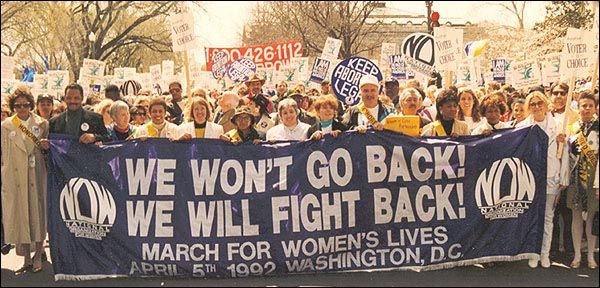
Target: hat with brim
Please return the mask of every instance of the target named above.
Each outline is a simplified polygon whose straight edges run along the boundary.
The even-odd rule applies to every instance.
[[[236,108],[235,113],[232,117],[231,120],[235,125],[236,123],[235,121],[238,116],[244,114],[249,114],[247,115],[251,116],[252,122],[254,122],[254,116],[250,107],[246,105]]]
[[[261,79],[257,74],[253,74],[251,78],[250,76],[250,79],[246,81],[245,82],[246,85],[250,84],[252,82],[257,82],[257,81],[261,83],[261,85],[265,85],[264,84],[266,80],[265,79]]]
[[[362,76],[359,83],[359,89],[363,87],[365,85],[373,85],[379,87],[379,83],[378,79],[374,76],[369,74],[366,74]]]

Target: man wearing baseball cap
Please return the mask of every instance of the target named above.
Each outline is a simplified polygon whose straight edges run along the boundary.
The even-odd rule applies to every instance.
[[[379,99],[378,91],[379,89],[379,83],[376,77],[372,75],[364,75],[360,80],[359,85],[361,100],[358,104],[348,109],[343,118],[343,123],[352,130],[356,129],[358,132],[365,133],[368,127],[372,127],[376,130],[383,130],[383,126],[382,122],[388,115],[393,114],[394,110],[393,107],[385,106]]]
[[[54,104],[54,99],[51,95],[47,94],[39,94],[36,100],[36,106],[34,112],[41,117],[49,121],[52,116],[52,112]]]

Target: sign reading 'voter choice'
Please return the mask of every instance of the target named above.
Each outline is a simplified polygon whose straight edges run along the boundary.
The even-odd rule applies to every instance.
[[[334,68],[331,82],[333,90],[337,98],[349,105],[356,105],[360,100],[360,96],[359,83],[362,76],[369,74],[377,77],[378,81],[382,81],[383,77],[379,68],[371,61],[365,58],[355,56],[357,57],[351,57],[342,61]]]

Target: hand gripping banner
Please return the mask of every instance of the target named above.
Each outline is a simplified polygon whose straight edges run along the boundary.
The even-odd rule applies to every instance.
[[[534,257],[541,249],[546,188],[547,135],[536,126],[504,131],[487,138],[471,137],[456,139],[417,139],[386,131],[361,134],[347,132],[336,138],[327,136],[323,140],[256,145],[234,145],[206,138],[174,143],[166,139],[134,140],[105,145],[82,145],[73,137],[62,135],[52,135],[49,169],[48,205],[51,252],[56,280],[79,280],[129,276],[238,277],[302,273],[398,269],[433,270],[493,261],[514,261]]]

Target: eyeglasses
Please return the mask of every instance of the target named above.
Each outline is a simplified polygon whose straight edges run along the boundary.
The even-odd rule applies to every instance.
[[[536,102],[530,102],[529,105],[531,107],[541,107],[546,103],[543,101],[538,101]]]
[[[147,113],[139,112],[135,112],[137,113],[132,113],[132,115],[140,115],[145,116],[146,114]]]
[[[559,95],[564,96],[568,93],[565,91],[554,91],[553,90],[552,95],[556,95],[554,96]]]
[[[16,104],[12,105],[15,107],[13,108],[20,109],[29,108],[32,106],[28,103],[26,104]]]

